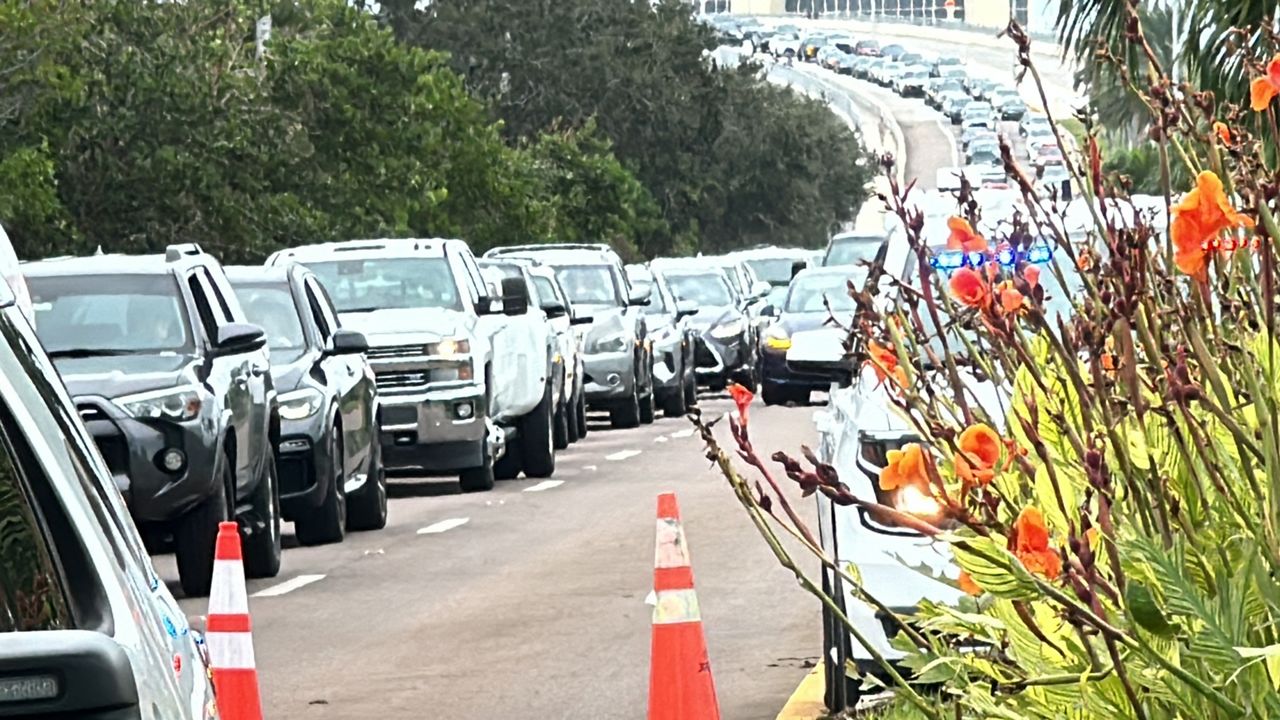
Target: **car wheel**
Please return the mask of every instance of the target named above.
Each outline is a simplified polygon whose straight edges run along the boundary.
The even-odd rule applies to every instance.
[[[322,502],[318,507],[294,521],[296,537],[301,545],[308,546],[340,542],[344,538],[346,522],[345,466],[344,445],[341,428],[335,425],[330,431],[330,439],[328,444],[329,486]]]
[[[655,394],[652,389],[640,400],[639,407],[639,418],[641,424],[650,424],[654,422],[656,417],[655,400]]]
[[[553,436],[555,449],[560,450],[567,448],[572,440],[569,427],[568,410],[564,402],[557,403],[554,415]]]
[[[524,473],[531,478],[548,478],[555,472],[554,407],[551,384],[549,382],[544,391],[544,397],[534,410],[522,419],[520,431],[520,451]]]
[[[486,440],[482,445],[482,466],[463,470],[459,476],[460,491],[467,493],[491,490],[495,484],[495,464],[490,455]],[[513,449],[508,447],[508,453]]]
[[[664,416],[671,418],[675,418],[683,416],[687,412],[686,395],[687,397],[686,388],[687,383],[682,379],[680,385],[671,392],[665,399],[663,405]]]
[[[589,430],[587,420],[585,393],[580,390],[575,413],[575,421],[577,425],[577,433],[579,440],[587,437]]]
[[[637,427],[640,423],[640,399],[636,390],[631,397],[620,404],[610,409],[610,422],[612,427],[616,429],[625,429]]]
[[[768,406],[785,404],[788,394],[785,388],[778,384],[767,380],[762,383],[762,398],[765,405]]]
[[[685,402],[686,408],[691,408],[697,406],[697,381],[696,376],[690,375],[686,380],[683,390],[685,398]]]
[[[371,530],[379,530],[386,526],[388,518],[388,498],[385,467],[382,461],[381,446],[375,432],[372,442],[367,478],[363,486],[347,499],[347,528],[352,531]]]
[[[234,481],[234,471],[229,457],[224,451],[220,458],[223,469],[218,490],[198,506],[179,519],[173,527],[174,549],[182,589],[187,597],[203,597],[209,594],[212,578],[216,539],[220,523],[228,519],[227,500],[228,489]]]
[[[241,531],[245,568],[247,577],[262,578],[275,577],[279,573],[282,553],[280,505],[277,472],[273,451],[267,458],[267,473],[258,484],[251,501],[253,518],[261,522],[264,527],[247,532],[245,523],[241,523]]]

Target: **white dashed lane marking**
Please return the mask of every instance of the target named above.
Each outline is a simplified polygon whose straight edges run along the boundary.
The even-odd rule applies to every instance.
[[[418,530],[417,534],[421,535],[442,533],[461,526],[469,522],[469,518],[451,518],[434,523]]]
[[[557,487],[565,483],[563,480],[545,480],[532,486],[528,487],[523,490],[525,492],[538,492]]]
[[[252,594],[251,597],[259,598],[280,596],[301,588],[322,579],[327,576],[321,574],[304,574]]]
[[[587,465],[582,468],[585,471],[590,471],[594,472],[599,468],[595,465]]]
[[[629,449],[616,452],[606,456],[605,459],[611,461],[621,461],[640,455],[642,451],[633,449]]]
[[[677,439],[691,437],[694,433],[694,428],[690,428],[672,433],[668,436],[673,439]]]
[[[664,436],[658,436],[653,439],[653,442],[658,443],[663,443],[668,442],[668,437]]]

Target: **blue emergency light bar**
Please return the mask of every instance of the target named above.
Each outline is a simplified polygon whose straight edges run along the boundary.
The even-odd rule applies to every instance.
[[[1052,261],[1053,253],[1052,246],[1040,244],[1023,251],[1007,246],[1001,247],[994,255],[988,252],[948,250],[935,253],[930,259],[931,266],[938,270],[952,271],[965,267],[979,267],[992,258],[1002,266],[1012,268],[1020,260],[1033,264],[1046,264]]]

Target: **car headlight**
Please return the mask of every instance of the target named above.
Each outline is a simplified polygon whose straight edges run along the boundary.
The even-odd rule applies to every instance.
[[[769,328],[766,333],[765,342],[766,346],[772,349],[781,350],[786,350],[791,347],[792,342],[785,328],[779,325],[774,325]]]
[[[597,338],[589,339],[588,346],[588,352],[596,353],[611,352],[621,352],[625,350],[629,347],[631,340],[630,336],[625,332],[619,332],[601,336]]]
[[[710,332],[711,336],[719,339],[730,338],[742,334],[745,329],[745,322],[741,319],[737,319],[728,323],[712,328]]]
[[[319,391],[312,388],[305,388],[280,395],[278,399],[279,412],[281,419],[293,421],[306,419],[317,413],[323,405],[323,396]]]
[[[941,514],[942,510],[941,504],[917,485],[909,484],[898,489],[894,499],[895,509],[917,517],[928,518],[935,517]]]
[[[198,416],[203,404],[201,391],[196,386],[183,386],[119,397],[113,401],[119,408],[132,417],[138,419],[160,419],[178,422],[191,420]]]
[[[426,353],[431,356],[456,356],[469,354],[471,350],[469,340],[465,338],[446,338],[434,343],[427,344],[426,349]]]

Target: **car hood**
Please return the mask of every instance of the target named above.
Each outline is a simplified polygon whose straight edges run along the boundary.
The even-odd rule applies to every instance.
[[[377,347],[406,344],[435,342],[448,337],[464,337],[472,335],[475,319],[464,312],[440,308],[414,308],[410,309],[387,309],[368,312],[339,314],[342,328],[357,330],[365,335],[371,347]]]
[[[188,368],[198,362],[197,358],[187,354],[167,353],[74,358],[55,358],[54,363],[71,396],[96,395],[112,398],[176,386],[183,383],[183,377],[193,377],[193,373],[185,372]]]
[[[893,403],[888,386],[880,382],[873,368],[865,367],[860,376],[861,390],[864,400],[860,406],[854,426],[864,431],[887,434],[916,434],[915,428]],[[961,368],[958,372],[961,384],[966,388],[966,402],[977,404],[998,427],[1002,426],[1010,393],[1009,388],[999,386],[987,380],[979,380],[968,370]],[[935,390],[944,397],[951,397],[952,391],[943,374],[931,371],[927,373]]]
[[[297,389],[303,379],[310,371],[314,364],[313,353],[294,350],[286,351],[272,351],[271,356],[271,375],[274,387],[280,393],[286,393]]]
[[[825,327],[830,315],[825,310],[821,312],[799,313],[783,313],[776,323],[790,335],[796,333],[817,330]]]
[[[688,318],[689,326],[701,332],[717,326],[723,325],[743,317],[742,312],[735,307],[727,306],[711,306],[700,308],[696,313]]]

